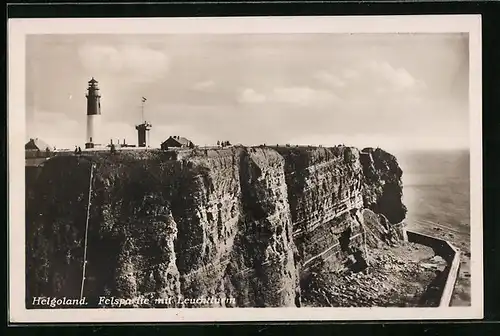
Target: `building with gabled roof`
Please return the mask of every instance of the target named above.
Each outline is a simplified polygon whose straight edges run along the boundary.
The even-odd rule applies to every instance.
[[[37,138],[31,138],[25,145],[25,150],[32,151],[48,151],[46,150],[52,151],[53,147],[48,144],[42,140]]]
[[[194,143],[188,139],[184,137],[176,136],[171,136],[161,144],[161,149],[165,150],[169,148],[169,147],[182,148],[192,148],[194,147]]]

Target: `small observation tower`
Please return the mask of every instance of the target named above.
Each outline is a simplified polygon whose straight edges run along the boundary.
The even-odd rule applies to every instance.
[[[142,123],[138,125],[135,127],[138,132],[138,147],[148,147],[150,146],[149,141],[149,131],[152,127],[152,124],[146,121],[144,117],[144,105],[147,99],[143,96],[141,102],[141,107]]]

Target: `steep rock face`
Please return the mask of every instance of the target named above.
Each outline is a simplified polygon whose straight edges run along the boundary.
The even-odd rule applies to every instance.
[[[297,286],[297,278],[293,258],[294,245],[291,233],[292,229],[291,217],[287,199],[287,189],[284,173],[284,159],[277,153],[268,149],[251,148],[243,153],[240,166],[241,170],[240,174],[242,193],[243,212],[244,216],[240,222],[240,228],[230,269],[235,269],[239,272],[229,272],[236,275],[231,277],[234,288],[233,295],[238,298],[242,306],[249,306],[253,301],[255,306],[293,306],[295,301],[295,290]]]
[[[383,214],[377,214],[372,211],[368,209],[363,209],[362,212],[363,220],[366,242],[368,246],[374,248],[378,248],[384,245],[393,245],[397,243],[401,238],[398,231],[387,219]]]
[[[401,223],[405,219],[407,210],[405,206],[402,202],[402,171],[395,157],[379,148],[375,149],[371,148],[366,148],[361,151],[360,159],[363,169],[363,201],[365,207],[379,214],[383,214],[391,224]]]
[[[190,299],[213,296],[218,298],[233,297],[237,302],[214,302],[207,306],[281,306],[294,305],[296,276],[293,260],[293,242],[291,238],[291,218],[286,197],[287,193],[283,170],[284,161],[276,152],[269,150],[246,150],[239,148],[234,150],[194,152],[182,158],[174,159],[161,152],[135,155],[68,156],[55,158],[47,162],[34,189],[29,187],[31,209],[27,209],[27,261],[32,267],[28,271],[28,295],[62,295],[78,297],[82,286],[86,220],[91,166],[94,165],[88,220],[86,270],[83,294],[95,305],[98,295],[112,295],[122,298],[176,298],[169,306],[175,306],[178,297]],[[183,305],[196,306],[201,304],[183,300]]]
[[[27,177],[27,296],[58,296],[79,297],[82,286],[84,249],[87,240],[86,270],[83,292],[92,305],[96,305],[98,296],[103,295],[125,298],[176,298],[167,306],[234,306],[259,307],[300,305],[301,279],[313,268],[337,270],[343,268],[362,269],[366,262],[366,245],[371,246],[372,236],[366,234],[366,227],[375,232],[379,240],[391,233],[391,224],[400,222],[406,211],[401,201],[401,171],[394,156],[380,150],[365,149],[361,154],[356,148],[339,146],[330,148],[279,147],[274,149],[237,147],[220,150],[197,149],[178,153],[155,151],[126,152],[54,157],[46,162],[43,168]],[[209,304],[189,301],[201,297],[234,298],[232,302],[221,300]],[[89,189],[91,169],[93,174],[89,208]],[[374,211],[362,212],[365,207]],[[178,303],[177,298],[188,299]],[[373,220],[366,224],[366,218]]]
[[[340,146],[332,148],[279,148],[278,151],[284,156],[286,163],[285,169],[289,193],[288,197],[293,221],[293,233],[298,252],[297,260],[301,267],[308,267],[318,262],[328,261],[325,265],[331,268],[336,269],[348,263],[363,262],[362,233],[360,210],[363,206],[361,189],[362,171],[359,159],[359,151],[354,148]],[[349,256],[357,258],[349,260]]]
[[[181,275],[181,291],[185,298],[211,297],[209,296],[225,297],[226,293],[230,294],[231,288],[226,288],[224,278],[227,266],[230,261],[236,235],[239,229],[239,222],[241,218],[241,189],[239,177],[239,157],[242,153],[235,151],[209,151],[203,155],[193,155],[182,160],[184,169],[178,179],[178,194],[172,199],[172,212],[177,220],[178,234],[176,245],[177,266]]]
[[[46,293],[58,293],[62,296],[72,293],[79,293],[79,285],[81,278],[81,267],[83,250],[81,246],[81,239],[85,224],[85,207],[76,200],[85,198],[85,182],[88,178],[80,179],[79,176],[73,175],[75,168],[79,170],[74,162],[67,162],[69,170],[52,169],[52,161],[46,167],[40,171],[36,182],[31,176],[27,176],[26,205],[26,228],[27,242],[26,246],[27,264],[27,298]],[[67,199],[71,199],[71,209],[58,207],[58,201],[67,204]],[[61,180],[73,186],[66,191],[58,185]],[[40,225],[46,218],[51,218],[51,225]],[[36,168],[30,168],[32,172]],[[78,212],[79,216],[75,216]]]
[[[293,242],[287,232],[290,232],[290,215],[286,199],[287,194],[283,171],[283,159],[273,151],[260,149],[235,149],[237,150],[210,151],[205,155],[193,155],[184,159],[187,165],[198,168],[199,173],[188,178],[180,178],[179,193],[173,205],[174,218],[178,218],[177,263],[181,276],[181,291],[184,296],[192,298],[210,296],[236,298],[235,306],[289,306],[294,304],[295,290],[295,278],[292,249]]]
[[[132,157],[125,157],[112,161],[97,157],[58,157],[48,161],[43,169],[36,188],[35,205],[29,213],[40,213],[28,225],[27,245],[33,250],[28,255],[29,264],[41,265],[35,269],[44,275],[36,278],[31,275],[29,283],[38,295],[50,295],[54,293],[71,297],[79,297],[82,284],[85,243],[85,230],[87,226],[87,247],[84,295],[94,299],[99,295],[115,295],[119,297],[130,297],[175,295],[179,293],[179,278],[173,246],[177,233],[177,226],[172,216],[169,201],[176,191],[174,178],[181,169],[179,162],[159,163],[164,161],[159,157],[152,160],[138,160]],[[92,191],[88,208],[90,176],[92,164]]]

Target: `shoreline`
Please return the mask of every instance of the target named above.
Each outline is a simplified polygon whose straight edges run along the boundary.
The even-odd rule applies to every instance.
[[[459,272],[452,295],[451,306],[456,307],[471,306],[470,257],[470,234],[465,232],[461,232],[452,228],[448,228],[444,225],[439,224],[435,224],[430,221],[415,220],[415,219],[411,217],[407,219],[407,228],[420,233],[434,236],[448,240],[458,248],[460,249],[461,259]]]

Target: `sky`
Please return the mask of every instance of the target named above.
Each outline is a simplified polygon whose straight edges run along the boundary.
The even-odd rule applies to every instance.
[[[72,148],[85,142],[87,82],[93,77],[99,82],[105,137],[136,144],[137,138],[135,127],[141,120],[141,97],[146,97],[145,118],[153,124],[150,137],[152,147],[157,147],[171,135],[185,136],[198,145],[210,145],[222,140],[248,145],[269,144],[305,144],[331,146],[341,144],[363,147],[381,147],[388,150],[409,149],[442,149],[469,148],[469,90],[468,36],[464,34],[338,34],[320,34],[128,35],[29,35],[26,46],[26,101],[27,139],[37,137],[58,148]]]

